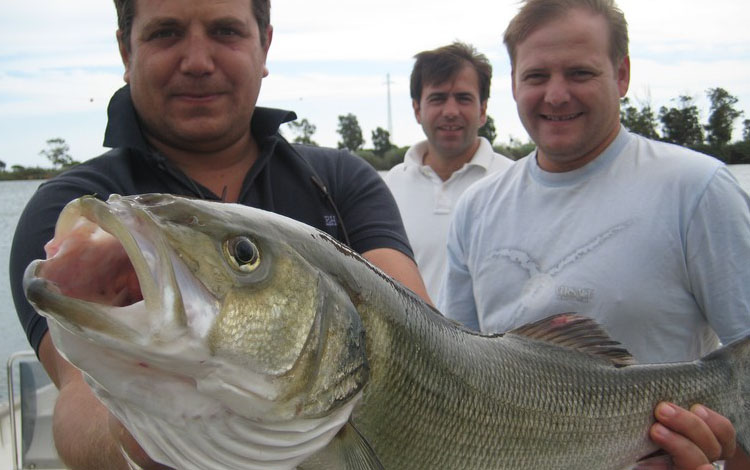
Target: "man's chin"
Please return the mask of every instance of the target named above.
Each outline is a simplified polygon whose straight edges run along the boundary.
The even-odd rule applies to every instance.
[[[209,121],[191,121],[190,123],[171,127],[171,129],[160,136],[151,136],[163,145],[188,152],[203,153],[218,152],[223,150],[242,139],[243,135],[249,133],[249,125],[244,134],[240,130],[226,125],[217,125],[217,123]]]

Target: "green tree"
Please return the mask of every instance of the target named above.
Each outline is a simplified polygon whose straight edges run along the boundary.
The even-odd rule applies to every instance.
[[[72,157],[69,152],[70,149],[64,138],[59,138],[48,139],[46,142],[48,148],[44,150],[40,151],[40,155],[44,155],[56,168],[66,168],[78,164]]]
[[[342,139],[338,144],[339,149],[347,149],[350,151],[355,151],[361,148],[364,143],[364,141],[361,128],[355,115],[348,113],[350,114],[338,116],[339,123],[337,131]]]
[[[708,123],[705,127],[707,134],[707,140],[710,146],[720,149],[727,145],[731,140],[733,127],[735,120],[741,116],[742,112],[735,109],[738,99],[730,94],[723,88],[718,87],[707,90],[707,95],[711,103]]]
[[[316,126],[311,123],[305,118],[301,119],[303,120],[286,123],[296,135],[292,142],[316,146],[318,145],[312,138],[317,129]]]
[[[4,172],[6,167],[6,163],[0,160],[0,172]]]
[[[659,118],[662,124],[662,133],[664,141],[686,146],[698,146],[702,144],[704,139],[703,128],[700,123],[698,107],[694,104],[692,96],[682,95],[678,99],[678,107],[669,108],[662,106],[659,113]]]
[[[743,122],[743,141],[750,142],[750,119],[745,119]]]
[[[514,160],[518,160],[530,154],[536,147],[535,143],[530,140],[523,142],[512,137],[510,137],[509,142],[505,144],[494,146],[495,151],[508,157]]]
[[[478,131],[478,135],[486,138],[492,145],[497,136],[494,120],[491,116],[488,115],[486,122]]]
[[[620,115],[622,124],[630,131],[648,138],[655,139],[660,139],[657,130],[657,122],[656,117],[649,103],[643,104],[640,110],[630,103],[630,99],[626,97],[621,100],[621,106]]]
[[[375,155],[382,157],[392,148],[394,147],[390,140],[390,133],[386,130],[380,127],[376,128],[376,130],[372,131],[372,135],[373,151]]]

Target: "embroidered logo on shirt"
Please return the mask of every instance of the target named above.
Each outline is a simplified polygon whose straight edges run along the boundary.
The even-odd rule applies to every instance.
[[[335,227],[338,225],[337,220],[335,215],[331,214],[327,215],[324,215],[324,219],[326,227]]]
[[[589,288],[578,288],[566,286],[560,286],[556,288],[557,299],[565,301],[575,301],[583,303],[589,303],[592,299],[594,294],[594,290]]]

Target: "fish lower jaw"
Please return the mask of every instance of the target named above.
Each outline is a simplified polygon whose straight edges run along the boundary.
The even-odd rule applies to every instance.
[[[136,439],[152,458],[171,467],[192,470],[204,469],[205,462],[221,463],[221,468],[251,470],[258,469],[291,470],[328,444],[349,419],[357,400],[353,401],[322,418],[270,421],[251,419],[224,408],[225,404],[212,397],[202,397],[216,404],[218,412],[197,414],[174,412],[166,414],[162,411],[149,411],[130,400],[118,400],[104,395],[102,399],[117,417],[131,432]],[[172,400],[172,408],[186,402]],[[213,407],[203,405],[206,410]]]

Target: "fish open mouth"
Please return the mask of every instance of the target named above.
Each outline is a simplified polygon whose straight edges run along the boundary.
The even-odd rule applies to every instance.
[[[109,336],[141,343],[173,330],[165,326],[186,325],[184,308],[177,278],[188,279],[192,276],[180,275],[175,271],[186,271],[161,235],[153,220],[141,209],[119,197],[113,197],[106,203],[93,197],[85,197],[72,202],[65,207],[58,220],[54,238],[46,246],[47,259],[34,261],[27,269],[24,281],[27,297],[43,315],[53,319],[72,332],[84,330],[89,334],[96,332]]]

